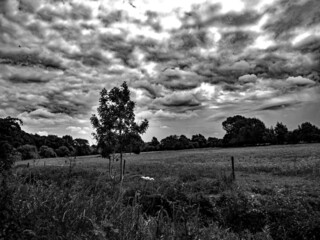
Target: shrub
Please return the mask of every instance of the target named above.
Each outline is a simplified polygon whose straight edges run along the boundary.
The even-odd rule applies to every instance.
[[[320,212],[312,208],[312,206],[305,200],[290,196],[283,196],[279,195],[272,197],[267,201],[263,204],[265,211],[268,216],[268,223],[272,237],[276,240],[285,238],[290,239],[320,239]]]
[[[218,220],[222,226],[227,227],[231,229],[235,232],[239,233],[245,230],[249,230],[250,232],[255,233],[262,231],[267,222],[266,216],[262,210],[258,201],[248,196],[241,192],[234,191],[232,192],[227,192],[223,193],[216,203],[217,210],[220,214]]]
[[[26,144],[27,145],[20,146],[17,150],[21,153],[23,161],[24,160],[31,159],[35,159],[39,158],[39,155],[35,146],[34,145],[30,145]]]
[[[140,146],[135,146],[132,150],[133,153],[136,154],[140,154],[141,150]]]
[[[40,156],[44,158],[52,158],[57,157],[57,155],[55,151],[51,148],[47,146],[44,145],[40,147],[39,152]]]
[[[60,146],[57,150],[56,148],[56,152],[59,157],[63,157],[71,155],[70,154],[70,153],[69,149],[65,146]]]

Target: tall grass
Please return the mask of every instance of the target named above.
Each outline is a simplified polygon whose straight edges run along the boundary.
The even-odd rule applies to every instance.
[[[294,199],[290,196],[272,195],[265,197],[247,194],[226,175],[222,172],[214,174],[201,174],[196,170],[195,175],[186,168],[178,174],[166,179],[144,180],[135,175],[129,175],[126,181],[121,186],[109,180],[107,176],[99,171],[89,170],[82,168],[72,168],[46,167],[41,167],[30,169],[19,169],[7,179],[7,186],[1,185],[1,211],[0,222],[2,227],[1,238],[6,239],[273,239],[317,239],[320,235],[320,224],[319,205],[300,199]]]
[[[77,158],[76,165],[62,159],[41,160],[35,165],[17,167],[12,174],[1,175],[0,203],[0,239],[216,239],[320,239],[320,197],[314,186],[319,175],[318,145],[313,145],[306,150],[299,145],[298,150],[289,146],[285,148],[271,147],[237,149],[201,150],[173,152],[148,153],[137,156],[128,156],[126,178],[122,185],[111,181],[106,174],[106,161],[96,156],[88,158]],[[237,180],[235,183],[230,176],[230,156],[235,156]],[[293,189],[285,184],[283,179],[296,181]],[[250,180],[249,186],[240,185]],[[281,181],[283,185],[274,187]]]
[[[218,235],[220,239],[235,239],[237,235],[225,229],[221,229],[214,221],[205,219],[211,214],[211,204],[209,199],[192,197],[186,195],[179,179],[175,183],[157,182],[148,182],[137,179],[126,182],[122,187],[108,180],[107,176],[98,172],[75,169],[71,172],[67,169],[48,167],[30,169],[19,169],[15,174],[11,176],[6,187],[1,186],[1,217],[2,231],[0,236],[4,239],[198,239],[206,235],[206,239],[215,239]]]

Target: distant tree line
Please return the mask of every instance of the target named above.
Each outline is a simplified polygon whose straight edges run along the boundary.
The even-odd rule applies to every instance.
[[[184,135],[171,135],[159,141],[156,137],[152,138],[151,142],[144,142],[137,133],[130,137],[130,143],[124,145],[122,151],[127,153],[132,152],[137,153],[149,151],[176,150],[201,148],[216,147],[236,147],[283,144],[312,143],[320,143],[320,129],[309,122],[304,122],[296,129],[289,131],[286,125],[280,122],[274,127],[267,128],[263,122],[256,118],[247,118],[243,116],[238,115],[229,117],[221,124],[226,133],[222,139],[214,137],[205,138],[203,135],[199,134],[194,135],[189,138]],[[73,137],[68,135],[61,137],[54,135],[43,136],[27,133],[21,129],[22,121],[16,118],[6,117],[8,118],[0,118],[0,158],[8,158],[8,156],[15,161],[20,160],[43,158],[74,156],[81,156],[93,154],[97,154],[99,150],[96,145],[89,146],[88,140],[79,138],[73,139]]]
[[[320,129],[314,125],[309,122],[305,122],[298,126],[298,128],[291,131],[288,130],[287,126],[278,121],[275,127],[266,128],[264,123],[260,120],[256,118],[246,118],[242,116],[239,115],[227,118],[222,124],[224,129],[227,132],[223,138],[223,146],[252,146],[259,145],[282,144],[312,143],[320,142]]]
[[[247,118],[243,116],[238,115],[231,117],[229,117],[222,123],[223,129],[227,132],[222,139],[212,137],[206,138],[200,134],[194,135],[190,138],[188,138],[184,135],[179,136],[175,135],[171,135],[163,139],[159,142],[157,138],[153,137],[152,141],[145,143],[142,151],[151,151],[174,150],[198,148],[213,147],[233,147],[254,146],[263,145],[286,144],[309,143],[315,143],[320,142],[320,129],[309,122],[305,122],[298,126],[298,128],[291,131],[288,130],[287,126],[280,122],[277,123],[275,127],[267,128],[263,122],[256,118]]]
[[[97,149],[94,145],[90,146],[88,140],[79,138],[73,139],[73,137],[68,135],[61,137],[55,135],[41,136],[37,134],[31,134],[22,130],[20,126],[23,124],[21,120],[16,118],[7,117],[5,118],[0,118],[0,150],[1,154],[10,153],[15,160],[22,160],[42,158],[62,157],[71,156],[83,156],[97,153]]]
[[[174,150],[189,149],[198,148],[217,147],[221,147],[223,146],[222,139],[220,139],[213,137],[209,137],[207,140],[203,135],[199,134],[196,134],[189,138],[184,135],[179,136],[175,135],[171,135],[163,139],[159,142],[157,138],[153,137],[151,142],[146,142],[142,150],[143,151],[153,151],[170,150]]]

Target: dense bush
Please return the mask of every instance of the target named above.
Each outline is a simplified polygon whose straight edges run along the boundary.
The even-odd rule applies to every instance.
[[[40,147],[39,152],[40,156],[43,158],[52,158],[57,157],[57,155],[55,151],[51,148],[47,146],[44,145]]]
[[[70,156],[70,154],[71,154],[69,149],[65,146],[61,146],[57,149],[55,150],[57,151],[55,151],[58,156],[61,157]]]
[[[261,232],[262,230],[267,228],[273,240],[288,239],[320,239],[320,214],[319,209],[312,207],[308,201],[301,198],[297,198],[293,196],[278,195],[274,195],[262,197],[258,195],[250,194],[246,194],[243,192],[233,191],[231,192],[225,193],[216,201],[215,206],[218,218],[216,219],[222,226],[230,228],[235,232],[242,233],[246,231],[253,233]]]
[[[23,160],[34,159],[40,158],[39,157],[39,156],[36,146],[32,145],[27,145],[29,144],[21,146],[16,149],[21,153],[22,157]]]
[[[264,212],[260,205],[259,201],[251,197],[240,192],[226,192],[217,200],[216,205],[220,217],[217,220],[225,227],[230,227],[233,231],[237,232],[241,232],[245,230],[248,230],[253,233],[259,232],[263,229],[267,222],[267,220]]]
[[[320,209],[313,208],[308,201],[301,198],[296,198],[289,196],[273,196],[264,203],[262,207],[266,213],[268,225],[270,229],[273,239],[278,240],[286,238],[287,239],[293,239],[297,240],[304,239],[320,239]]]

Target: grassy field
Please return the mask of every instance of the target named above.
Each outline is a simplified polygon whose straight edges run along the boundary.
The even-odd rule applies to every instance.
[[[182,174],[187,174],[194,175],[198,178],[215,178],[219,175],[224,174],[228,176],[231,174],[231,155],[235,160],[236,181],[239,185],[248,187],[255,186],[258,182],[267,187],[286,187],[290,186],[299,188],[300,184],[310,184],[317,183],[318,177],[320,177],[320,144],[302,144],[300,145],[268,146],[240,148],[227,148],[217,149],[213,148],[189,150],[152,152],[142,153],[138,155],[130,154],[125,154],[126,164],[126,173],[127,177],[139,175],[152,177],[157,180],[161,180],[171,178],[176,178]],[[86,156],[84,157],[71,158],[72,162],[75,168],[82,168],[104,172],[107,172],[108,164],[108,160],[104,159],[99,156]],[[29,162],[30,166],[51,166],[70,167],[70,160],[66,158],[52,158],[50,159],[39,159],[19,162],[15,165],[26,164]],[[317,191],[318,184],[315,184],[313,191]]]
[[[320,144],[271,146],[222,149],[203,149],[142,153],[138,155],[125,155],[126,163],[126,177],[122,185],[110,180],[107,175],[108,161],[98,156],[78,157],[74,160],[65,158],[43,159],[16,163],[16,167],[10,182],[12,202],[8,207],[12,214],[14,224],[11,227],[24,238],[37,239],[320,239]],[[231,179],[231,155],[235,160],[236,181]],[[143,180],[141,176],[147,176],[155,180]],[[23,167],[29,162],[30,168]],[[30,219],[34,219],[34,224],[30,224]],[[118,165],[116,161],[115,170]]]

